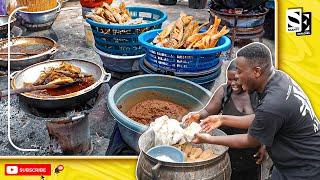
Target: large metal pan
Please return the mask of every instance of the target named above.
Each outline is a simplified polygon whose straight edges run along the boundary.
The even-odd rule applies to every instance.
[[[57,51],[58,47],[57,43],[53,40],[49,38],[45,37],[18,37],[12,38],[11,51],[11,70],[20,70],[36,63],[42,62],[42,61],[50,59]],[[7,68],[8,59],[7,52],[8,45],[8,41],[9,40],[5,39],[0,41],[0,67],[4,67]],[[20,52],[27,53],[24,55],[13,55],[16,53],[22,53]]]
[[[77,92],[65,95],[59,96],[45,96],[35,95],[28,93],[24,93],[20,94],[20,100],[35,108],[48,109],[55,109],[70,108],[76,105],[80,105],[87,102],[90,99],[96,95],[100,88],[103,83],[107,83],[111,78],[111,73],[106,73],[102,66],[95,63],[83,60],[74,59],[68,60],[51,60],[36,64],[14,74],[13,73],[11,84],[12,89],[22,88],[24,85],[24,83],[32,83],[36,81],[42,71],[46,68],[53,67],[57,67],[63,62],[67,62],[81,68],[82,73],[91,74],[94,76],[95,83],[87,88]]]

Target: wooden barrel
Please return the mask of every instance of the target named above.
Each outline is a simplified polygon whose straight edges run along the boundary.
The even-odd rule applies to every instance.
[[[229,180],[231,176],[231,165],[229,156],[227,152],[228,148],[224,146],[214,145],[205,144],[205,149],[211,148],[218,156],[214,158],[208,160],[196,162],[175,163],[159,161],[145,153],[154,145],[154,131],[149,130],[140,136],[139,143],[140,153],[137,166],[136,172],[137,178],[142,180],[151,179],[161,179],[165,180],[176,179],[192,180],[196,179],[217,180]],[[214,133],[216,135],[225,135],[221,130],[215,130]]]

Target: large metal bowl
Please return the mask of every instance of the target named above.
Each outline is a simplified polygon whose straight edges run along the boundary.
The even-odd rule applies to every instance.
[[[95,46],[94,49],[97,54],[99,54],[101,60],[102,60],[104,67],[105,67],[109,70],[116,72],[125,73],[137,72],[140,70],[139,65],[139,60],[144,59],[142,58],[146,55],[145,54],[132,56],[126,56],[114,55],[103,52],[97,48]]]
[[[59,1],[57,5],[55,8],[49,10],[43,11],[31,12],[20,10],[19,9],[18,14],[26,23],[31,24],[37,25],[38,24],[44,24],[52,22],[53,23],[58,15],[61,9],[61,5]]]
[[[11,54],[14,53],[22,53],[18,51],[24,51],[24,53],[30,53],[28,56],[28,54],[24,55],[21,57],[17,58],[17,56],[11,55],[11,60],[10,69],[15,70],[20,70],[36,63],[38,63],[49,59],[57,52],[58,48],[58,47],[57,43],[53,40],[49,38],[45,37],[17,37],[11,39]],[[8,46],[8,39],[5,39],[0,41],[0,53],[4,53],[5,54],[0,54],[0,67],[4,67],[7,68],[8,64],[8,58],[6,50],[7,50]],[[36,53],[37,54],[32,54],[32,53]]]
[[[118,123],[120,132],[123,139],[130,147],[139,152],[138,144],[138,140],[141,134],[147,130],[148,126],[139,123],[126,116],[123,112],[127,112],[130,108],[139,102],[150,99],[155,99],[168,100],[172,102],[183,106],[192,111],[201,109],[206,104],[210,98],[211,92],[200,86],[190,81],[176,77],[164,75],[156,75],[141,75],[129,78],[122,81],[112,87],[109,93],[107,102],[109,111]]]
[[[8,24],[9,24],[8,20],[9,16],[4,15],[0,15],[0,39],[3,38],[7,38],[8,28]],[[10,25],[11,29],[12,29],[14,22],[15,24],[16,18],[12,17],[11,22],[10,20]]]
[[[88,87],[80,91],[64,95],[58,96],[46,96],[34,95],[30,93],[24,93],[20,94],[20,99],[29,105],[33,107],[44,109],[60,109],[68,107],[71,107],[85,103],[94,96],[98,92],[100,88],[103,83],[107,83],[111,78],[111,73],[106,73],[102,66],[95,63],[88,61],[75,59],[67,60],[59,60],[55,60],[47,61],[36,64],[14,74],[12,78],[11,85],[12,89],[22,88],[24,85],[24,83],[32,83],[36,81],[40,74],[42,70],[52,67],[57,67],[63,62],[67,62],[81,68],[82,73],[91,74],[94,76],[95,83]]]

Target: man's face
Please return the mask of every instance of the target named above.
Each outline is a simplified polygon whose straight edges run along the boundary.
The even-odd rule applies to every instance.
[[[243,57],[237,57],[236,60],[237,70],[236,77],[241,85],[243,90],[249,92],[247,93],[251,93],[255,90],[255,86],[254,86],[256,78],[253,70],[247,63],[246,59]]]

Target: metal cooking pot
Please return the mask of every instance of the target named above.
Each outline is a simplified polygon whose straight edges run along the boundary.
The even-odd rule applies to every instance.
[[[150,128],[140,136],[139,141],[140,154],[138,160],[136,171],[137,179],[141,180],[156,179],[180,179],[191,180],[196,179],[229,180],[231,175],[231,165],[228,153],[228,147],[219,145],[211,144],[204,144],[192,145],[201,148],[205,150],[211,149],[217,156],[206,160],[194,162],[168,162],[159,160],[154,157],[149,155],[148,152],[151,148],[155,147],[155,132]],[[225,136],[226,134],[222,131],[218,129],[214,129],[211,135],[218,136]]]
[[[18,15],[26,22],[30,24],[45,24],[51,22],[53,23],[58,15],[61,9],[61,4],[59,1],[57,5],[55,8],[43,11],[31,12],[29,12],[21,10],[18,11]]]
[[[53,40],[49,38],[45,37],[17,37],[11,39],[12,45],[11,43],[11,63],[10,65],[11,69],[16,70],[20,70],[36,63],[42,62],[42,61],[50,59],[56,53],[58,49],[58,44]],[[27,53],[32,53],[29,55],[25,55],[25,57],[19,58],[15,58],[15,57],[12,53],[21,53],[19,52],[14,50],[14,48],[20,48]],[[8,64],[8,59],[7,55],[1,55],[0,53],[0,67],[4,67],[7,68]],[[5,39],[0,41],[0,51],[1,53],[5,53],[7,52],[2,50],[9,48],[8,47],[8,41],[9,40]],[[33,55],[34,51],[35,52],[40,53],[38,54]]]
[[[247,34],[248,32],[246,31],[249,31],[244,29],[249,28],[250,28],[250,32],[253,32],[255,28],[257,28],[257,32],[255,33],[260,33],[263,29],[258,28],[263,25],[265,21],[266,16],[270,9],[264,8],[263,7],[263,11],[258,13],[250,14],[241,14],[237,15],[237,20],[234,15],[235,14],[231,14],[211,9],[210,12],[210,16],[209,20],[212,25],[214,21],[214,17],[217,16],[222,19],[222,21],[221,25],[225,25],[229,27],[237,27],[237,34]]]
[[[13,74],[11,84],[12,89],[22,88],[24,85],[24,83],[32,83],[36,81],[42,71],[47,68],[52,67],[58,67],[62,62],[66,62],[74,65],[81,68],[82,73],[91,74],[94,76],[95,83],[92,85],[80,91],[64,95],[58,96],[47,96],[33,95],[29,93],[24,93],[20,94],[20,99],[29,105],[36,108],[45,109],[58,109],[75,106],[86,102],[94,96],[98,92],[100,88],[103,83],[107,83],[111,78],[111,73],[106,73],[102,66],[95,63],[83,60],[74,59],[68,60],[53,60],[47,61],[33,65],[23,70]]]
[[[225,8],[232,8],[230,9],[238,8],[251,9],[263,4],[269,0],[211,0],[216,4],[218,4],[224,7]]]

